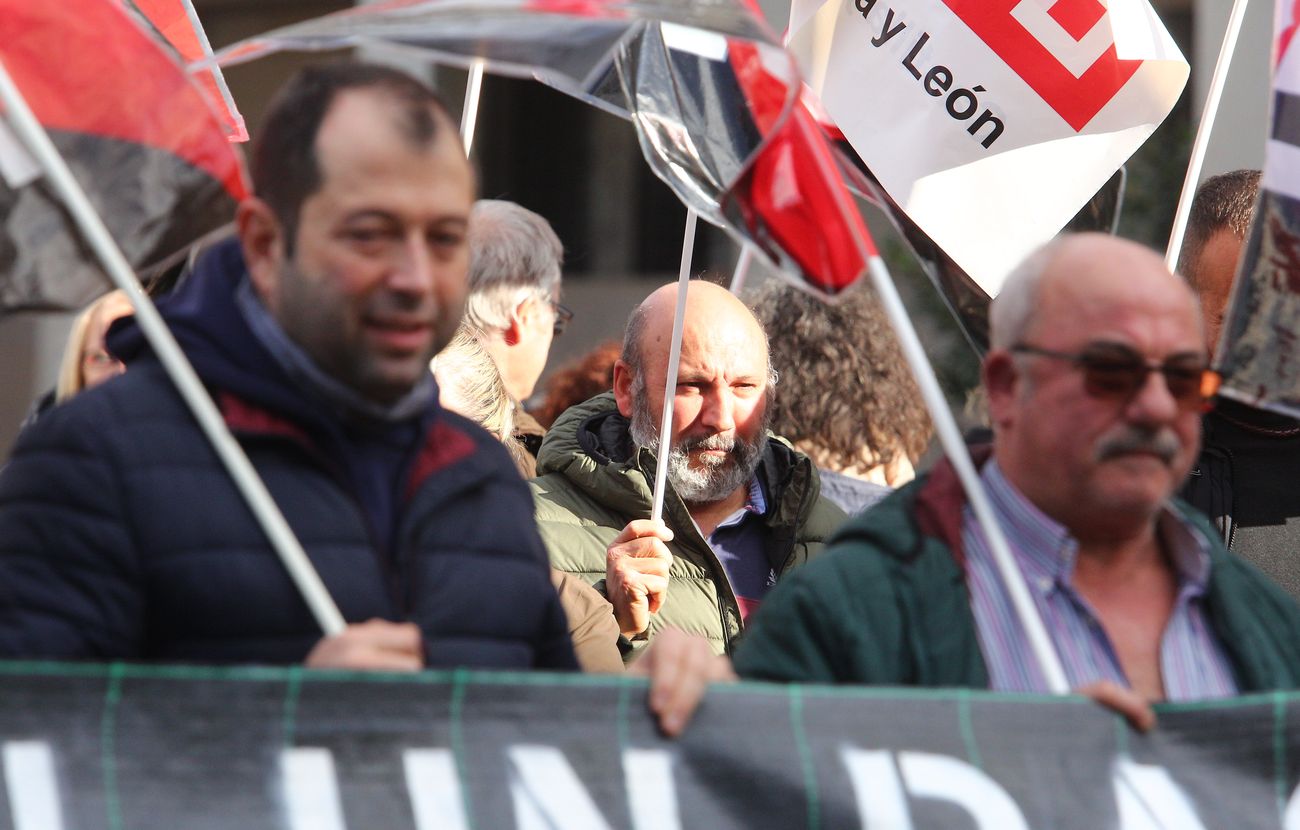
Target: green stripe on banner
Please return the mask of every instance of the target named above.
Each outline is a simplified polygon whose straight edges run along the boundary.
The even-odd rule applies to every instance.
[[[293,747],[296,736],[296,720],[298,703],[301,691],[303,672],[300,667],[296,667],[288,672],[282,710],[282,728],[284,747]]]
[[[459,669],[452,672],[452,695],[450,705],[450,722],[449,726],[453,755],[461,781],[467,783],[470,779],[465,753],[463,727],[463,708],[469,674],[467,670]],[[463,783],[460,789],[465,816],[469,830],[475,830],[476,821],[468,785]]]
[[[803,721],[803,687],[798,684],[791,684],[788,688],[788,697],[791,722],[803,777],[807,809],[807,827],[811,830],[820,829],[820,797],[816,773]]]
[[[629,744],[629,716],[631,692],[633,686],[624,683],[619,690],[616,712],[616,738],[620,756],[622,757]]]
[[[121,699],[123,678],[125,673],[125,664],[115,663],[108,667],[108,679],[101,718],[101,762],[105,795],[105,805],[107,826],[112,830],[122,830],[123,826],[117,777],[116,745],[117,710]]]
[[[984,770],[981,756],[975,736],[971,714],[971,703],[969,691],[964,689],[958,701],[959,730],[966,748],[968,759],[977,769]]]
[[[1286,694],[1280,692],[1273,694],[1273,744],[1275,791],[1278,807],[1279,822],[1284,826],[1288,795],[1286,791],[1287,783],[1285,728],[1286,722]]]
[[[201,681],[290,682],[291,675],[302,667],[232,666],[190,666],[186,665],[66,663],[51,661],[0,661],[0,676],[34,676],[84,678],[109,677],[115,673],[123,679]],[[542,672],[488,672],[476,670],[441,670],[412,673],[314,669],[301,673],[301,683],[345,681],[385,684],[435,685],[456,683],[458,677],[475,685],[504,686],[612,688],[626,684],[634,688],[647,686],[641,678]],[[975,702],[985,700],[1033,705],[1058,705],[1065,702],[1081,705],[1094,705],[1088,698],[1077,695],[1064,697],[971,690],[849,686],[805,686],[802,695],[809,699],[913,701],[917,700],[957,702],[964,696]],[[1156,712],[1215,710],[1274,705],[1275,693],[1259,693],[1226,699],[1181,703],[1159,703],[1154,706]],[[786,695],[785,685],[752,681],[718,687],[709,694],[722,693]],[[1282,693],[1286,702],[1300,702],[1300,691]]]

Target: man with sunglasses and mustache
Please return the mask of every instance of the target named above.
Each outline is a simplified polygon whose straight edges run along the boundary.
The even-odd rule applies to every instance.
[[[825,540],[844,518],[843,512],[821,496],[817,470],[808,458],[766,431],[774,385],[764,331],[751,312],[728,291],[711,283],[694,281],[688,291],[676,390],[663,524],[649,521],[677,285],[664,285],[638,306],[629,319],[621,358],[614,367],[613,391],[569,409],[557,419],[543,443],[533,487],[538,525],[555,567],[590,581],[610,600],[628,660],[669,625],[707,639],[715,654],[726,651],[776,581],[820,551]]]
[[[1226,550],[1205,519],[1172,498],[1197,455],[1201,412],[1214,390],[1195,298],[1154,252],[1134,243],[1098,234],[1063,236],[1040,250],[1009,276],[991,311],[991,347],[982,366],[994,434],[993,447],[974,454],[984,486],[1035,604],[1056,646],[1071,686],[1123,712],[1142,729],[1153,723],[1149,701],[1202,699],[1294,686],[1300,681],[1300,610],[1279,588]],[[743,677],[787,681],[989,688],[1009,692],[1049,691],[994,566],[986,538],[946,460],[927,475],[841,528],[823,556],[775,587],[737,653],[734,669]]]

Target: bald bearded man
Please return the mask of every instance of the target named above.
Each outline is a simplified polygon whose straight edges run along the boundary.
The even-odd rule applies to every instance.
[[[726,652],[776,580],[818,553],[845,515],[821,495],[817,470],[808,458],[766,430],[775,386],[764,331],[747,307],[725,289],[707,282],[692,282],[689,289],[676,389],[663,526],[648,521],[677,285],[657,289],[630,316],[612,391],[567,410],[552,426],[538,456],[539,477],[532,482],[538,523],[554,567],[588,580],[608,598],[624,639],[628,659],[667,625],[708,638],[716,654]]]

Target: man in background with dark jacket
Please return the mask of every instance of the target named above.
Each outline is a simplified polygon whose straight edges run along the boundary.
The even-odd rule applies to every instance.
[[[1300,599],[1300,490],[1295,483],[1300,471],[1300,421],[1281,414],[1251,407],[1220,395],[1202,421],[1202,450],[1181,495],[1212,519],[1228,548],[1257,566],[1295,598]],[[1191,207],[1186,237],[1179,257],[1179,271],[1199,296],[1206,332],[1207,348],[1213,353],[1217,346],[1230,293],[1255,210],[1260,178],[1259,170],[1238,170],[1208,178],[1198,190]]]
[[[673,283],[654,292],[632,314],[614,374],[614,391],[573,407],[557,419],[543,444],[533,488],[538,523],[555,567],[593,582],[609,600],[632,655],[669,625],[708,639],[715,653],[726,652],[776,580],[814,556],[845,514],[821,495],[817,470],[807,457],[767,431],[769,406],[775,390],[764,332],[752,313],[731,293],[712,283],[693,281],[689,288],[678,369],[663,525],[649,520],[677,286]]]
[[[305,70],[280,93],[267,118],[251,163],[256,194],[237,210],[238,239],[215,246],[160,309],[350,624],[342,634],[325,638],[153,353],[132,324],[110,336],[110,348],[128,366],[126,374],[61,406],[24,433],[0,479],[0,652],[3,656],[268,663],[402,670],[455,665],[498,668],[572,668],[576,665],[524,488],[503,448],[480,428],[440,408],[427,363],[460,322],[467,283],[467,229],[476,184],[453,125],[432,92],[401,73],[378,67],[342,64]]]

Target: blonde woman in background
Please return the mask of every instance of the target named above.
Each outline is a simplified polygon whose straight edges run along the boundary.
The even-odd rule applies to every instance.
[[[74,321],[61,359],[55,387],[42,394],[29,408],[19,428],[25,430],[56,405],[69,399],[82,390],[95,386],[123,372],[125,367],[106,351],[104,343],[106,332],[113,321],[134,313],[123,292],[115,291],[101,297],[83,309]]]
[[[74,322],[61,362],[55,392],[55,403],[62,403],[84,389],[92,388],[124,372],[123,364],[106,351],[105,339],[109,326],[118,319],[133,314],[133,308],[124,293],[119,290],[106,294],[84,309]]]
[[[430,366],[439,387],[439,399],[442,406],[480,424],[505,445],[523,476],[531,465],[532,458],[514,436],[514,404],[507,392],[495,364],[483,347],[475,329],[463,324],[446,348],[432,359]],[[608,602],[593,588],[570,575],[551,569],[551,575],[569,622],[570,634],[581,668],[588,672],[620,673],[624,670],[618,643],[620,634]]]

